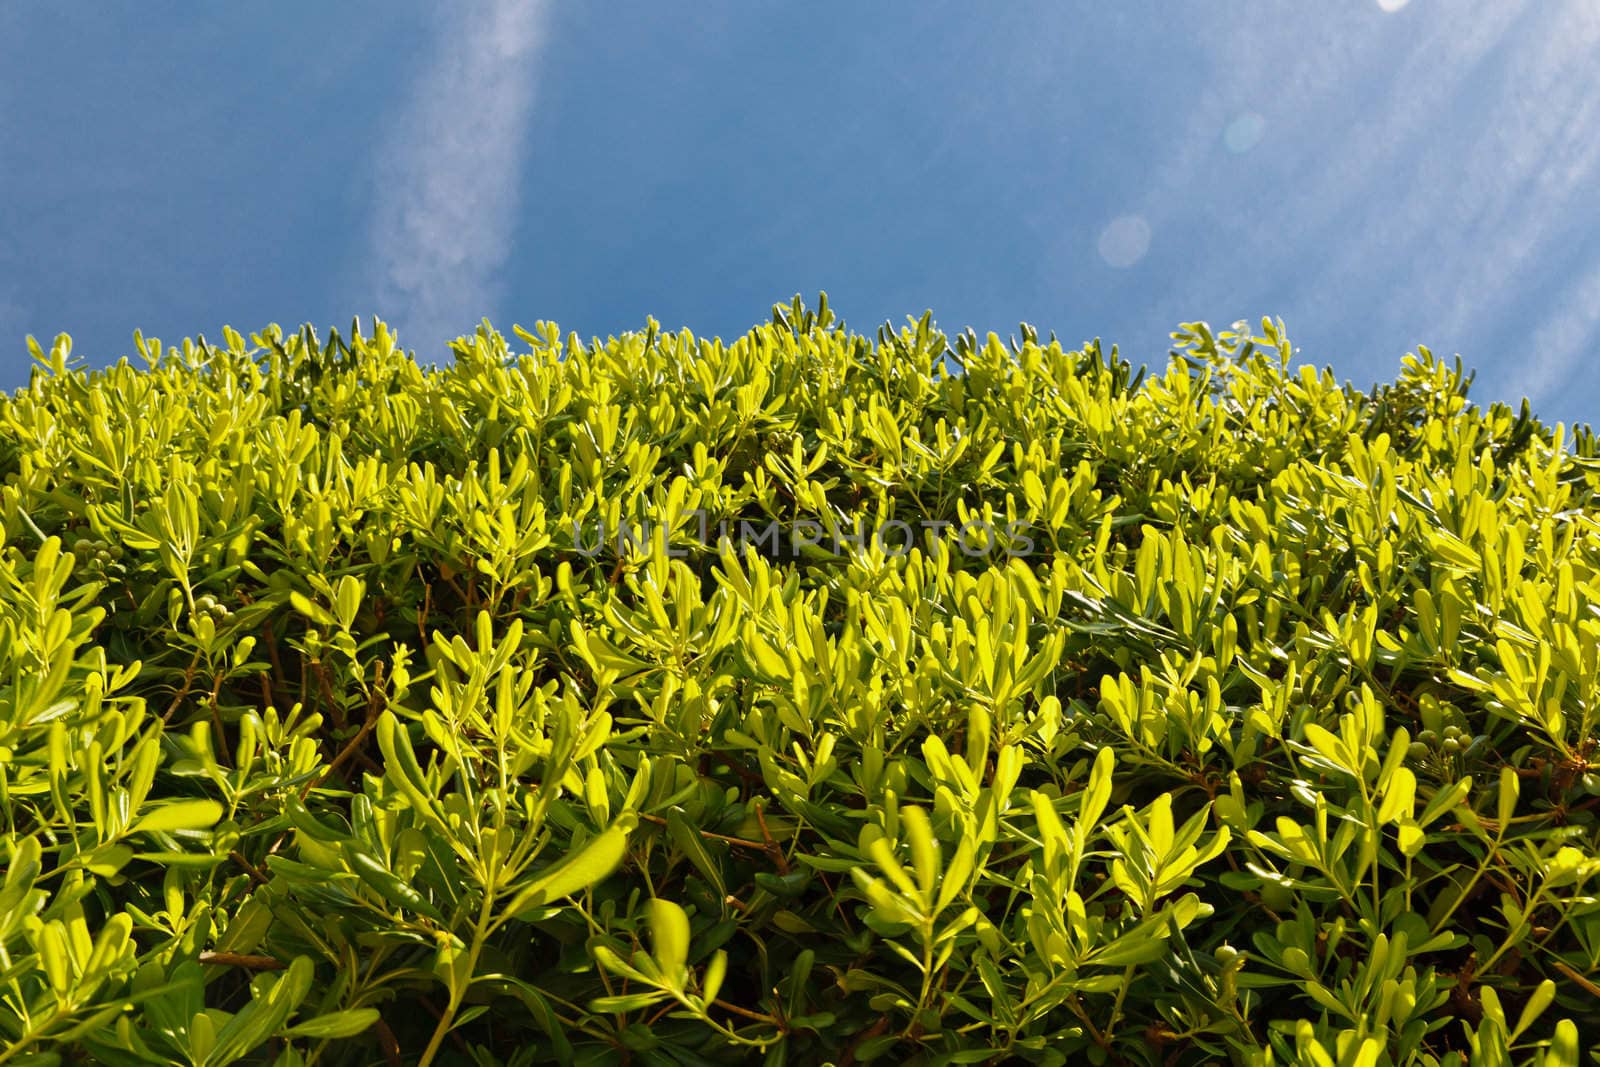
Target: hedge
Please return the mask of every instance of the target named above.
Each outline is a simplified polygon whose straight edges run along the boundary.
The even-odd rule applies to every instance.
[[[1419,347],[1391,383],[1363,392],[1295,360],[1281,323],[1181,326],[1164,370],[1144,372],[1102,345],[938,332],[930,316],[865,337],[797,299],[734,343],[648,328],[590,344],[543,322],[509,340],[485,323],[440,366],[420,366],[386,326],[163,343],[136,335],[138,359],[87,370],[60,337],[0,412],[0,1064],[1056,1064],[1579,1065],[1600,1035],[1600,753],[1600,449],[1593,434],[1468,400],[1469,375]]]

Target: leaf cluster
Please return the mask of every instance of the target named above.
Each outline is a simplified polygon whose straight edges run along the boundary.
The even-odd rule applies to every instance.
[[[137,345],[142,361],[85,371],[60,337],[0,417],[0,1064],[859,1063],[1577,1065],[1600,1030],[1600,508],[1595,437],[1468,401],[1464,372],[1419,349],[1392,383],[1364,393],[1296,361],[1281,324],[1180,327],[1165,370],[1146,374],[1096,342],[943,335],[928,317],[865,337],[797,299],[732,344],[659,328],[588,343],[542,322],[508,340],[485,323],[442,367],[421,367],[386,327]],[[706,535],[803,527],[845,536],[845,550],[790,552],[783,538]],[[894,522],[914,531],[908,552],[859,533]],[[971,527],[1002,532],[976,553],[955,538]]]

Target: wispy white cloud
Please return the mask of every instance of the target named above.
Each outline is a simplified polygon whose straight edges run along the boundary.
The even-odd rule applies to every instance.
[[[490,0],[451,6],[433,64],[418,80],[412,97],[389,130],[381,153],[370,250],[371,270],[378,272],[379,314],[395,324],[407,346],[432,354],[487,314],[498,291],[497,272],[508,256],[516,225],[519,186],[537,83],[537,62],[548,30],[549,6],[541,0]]]
[[[1572,409],[1575,394],[1560,391],[1600,328],[1600,259],[1577,247],[1572,236],[1598,220],[1589,190],[1600,184],[1600,98],[1593,93],[1592,58],[1600,42],[1600,10],[1588,3],[1506,0],[1464,20],[1417,5],[1352,5],[1336,13],[1207,21],[1193,28],[1213,73],[1189,107],[1189,132],[1128,205],[1148,217],[1156,234],[1190,219],[1201,202],[1214,209],[1216,229],[1237,243],[1226,253],[1195,258],[1190,285],[1240,313],[1285,313],[1295,336],[1351,337],[1353,324],[1386,344],[1352,365],[1352,352],[1311,351],[1318,363],[1331,358],[1346,376],[1388,375],[1398,354],[1418,342],[1461,353],[1480,370],[1479,399],[1514,399],[1524,393]],[[1260,114],[1264,132],[1257,148],[1229,157],[1227,123],[1242,114]],[[1521,331],[1538,352],[1489,350],[1482,338]]]
[[[1600,354],[1600,266],[1562,292],[1563,312],[1550,319],[1535,332],[1526,347],[1510,355],[1501,373],[1509,385],[1508,395],[1521,392],[1535,405],[1543,405],[1552,401],[1560,390],[1573,376],[1574,366],[1581,356]],[[1595,421],[1591,411],[1581,421]]]

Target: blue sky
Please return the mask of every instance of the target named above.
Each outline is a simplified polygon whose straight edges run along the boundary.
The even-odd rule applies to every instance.
[[[731,338],[767,316],[771,303],[822,289],[854,329],[932,311],[943,328],[1011,333],[1022,320],[1074,342],[1099,335],[1138,361],[1160,364],[1177,322],[1282,316],[1304,357],[1362,385],[1390,377],[1419,342],[1478,368],[1478,400],[1531,398],[1546,420],[1600,421],[1600,104],[1600,3],[1510,0],[1464,8],[1432,0],[1082,4],[511,3],[480,3],[0,5],[0,387],[27,379],[26,335],[73,334],[76,353],[98,365],[131,353],[134,327],[166,339],[306,321],[345,328],[355,315],[387,318],[425,361],[485,315],[502,328],[548,319],[588,337],[641,328],[645,317]]]

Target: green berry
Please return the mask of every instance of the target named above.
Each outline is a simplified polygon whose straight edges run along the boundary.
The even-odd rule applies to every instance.
[[[1264,904],[1273,911],[1284,911],[1289,909],[1294,901],[1294,892],[1287,887],[1275,882],[1267,882],[1261,888],[1260,895]]]

